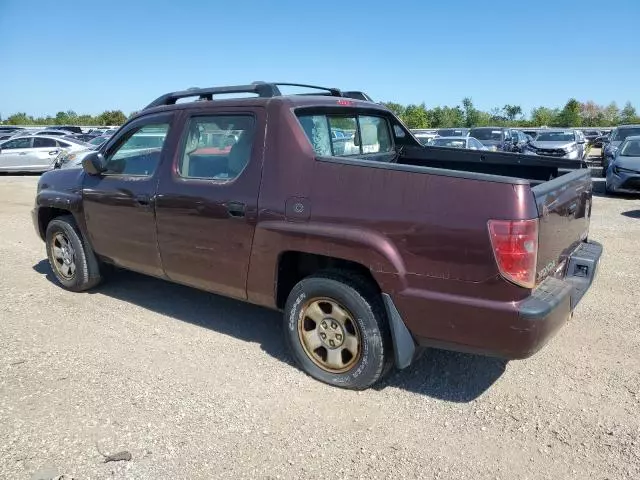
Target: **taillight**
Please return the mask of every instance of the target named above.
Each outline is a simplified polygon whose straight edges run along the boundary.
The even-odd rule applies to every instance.
[[[538,244],[538,218],[530,220],[516,220],[512,221],[496,220],[489,220],[488,227],[492,246],[499,271],[504,278],[518,285],[532,289],[535,285]]]

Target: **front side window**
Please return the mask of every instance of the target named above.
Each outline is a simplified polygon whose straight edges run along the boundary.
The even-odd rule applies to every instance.
[[[388,122],[384,117],[361,115],[308,115],[299,115],[300,123],[316,154],[320,156],[351,156],[388,153],[393,151],[393,144]],[[330,132],[339,131],[343,132],[343,137],[336,137]]]
[[[14,149],[20,149],[31,148],[31,144],[32,138],[30,137],[25,137],[23,138],[19,138],[5,142],[1,147],[3,150]]]
[[[254,139],[255,123],[253,116],[249,115],[215,115],[203,117],[194,117],[189,121],[188,128],[178,166],[178,174],[184,178],[215,180],[225,182],[232,181],[242,173],[249,163]]]
[[[156,123],[154,124],[148,124],[133,130],[126,135],[124,141],[119,143],[116,148],[107,154],[107,161],[105,174],[110,174],[140,176],[152,176],[159,163],[162,149],[169,129],[169,123]],[[140,138],[147,137],[150,135],[158,135],[162,140],[150,146]]]

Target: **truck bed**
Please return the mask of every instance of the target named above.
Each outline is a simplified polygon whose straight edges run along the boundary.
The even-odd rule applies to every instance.
[[[465,172],[477,173],[524,179],[528,179],[533,186],[576,169],[586,168],[586,162],[529,155],[501,152],[465,150],[437,147],[411,147],[405,148],[397,163],[407,165],[437,168]]]

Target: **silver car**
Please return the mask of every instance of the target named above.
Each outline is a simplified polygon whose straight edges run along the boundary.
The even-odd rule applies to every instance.
[[[582,133],[572,129],[564,129],[562,130],[550,130],[540,131],[535,139],[526,146],[524,153],[576,160],[583,160],[586,154],[586,140]]]
[[[59,155],[65,152],[87,149],[87,144],[65,140],[56,137],[35,135],[37,136],[16,137],[0,143],[0,172],[44,172],[53,168]]]
[[[625,139],[614,154],[613,158],[609,164],[606,173],[606,184],[605,188],[607,193],[640,193],[640,136],[630,136]]]

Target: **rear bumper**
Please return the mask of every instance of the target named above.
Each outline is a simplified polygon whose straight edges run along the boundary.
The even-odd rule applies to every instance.
[[[567,260],[566,275],[562,278],[547,277],[527,298],[518,302],[498,302],[474,299],[466,299],[456,302],[454,297],[448,297],[449,303],[414,290],[410,295],[404,294],[396,295],[394,299],[399,312],[417,344],[423,346],[516,359],[526,358],[539,351],[571,317],[574,310],[592,284],[602,252],[602,246],[596,242],[586,242],[581,244]],[[417,318],[415,312],[418,307],[424,314]]]

